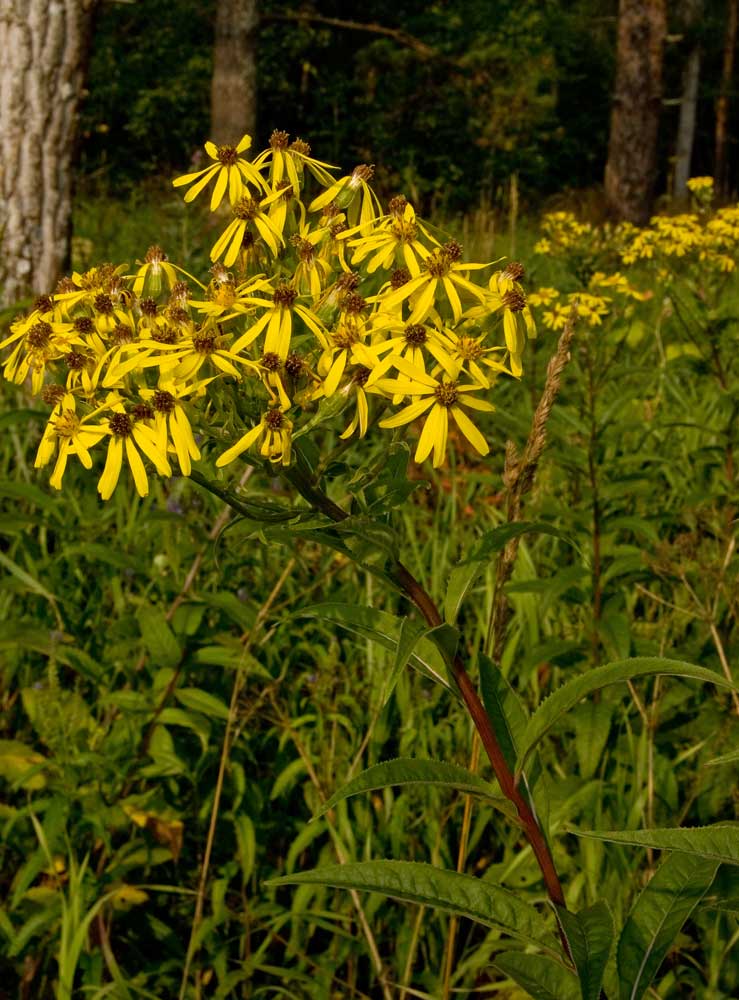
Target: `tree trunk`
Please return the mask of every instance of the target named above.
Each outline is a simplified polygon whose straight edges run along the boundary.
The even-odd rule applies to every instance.
[[[0,300],[8,305],[30,295],[44,294],[52,290],[68,258],[71,225],[72,169],[78,121],[78,108],[87,70],[93,15],[97,0],[0,0],[0,170],[0,194],[3,208],[0,229]]]
[[[729,185],[728,166],[728,122],[729,96],[732,82],[737,31],[738,9],[737,0],[728,0],[726,33],[724,39],[723,63],[720,90],[716,106],[715,143],[715,161],[714,170],[717,191],[720,197],[727,198]]]
[[[256,124],[257,83],[256,74],[256,37],[258,22],[257,0],[218,0],[216,17],[211,94],[211,139],[217,144],[236,144],[245,133],[253,136]]]
[[[662,91],[662,69],[666,22],[665,0],[619,0],[617,65],[605,179],[606,202],[611,216],[638,224],[646,224],[651,212],[657,161],[657,140]]]
[[[687,182],[691,175],[691,164],[695,133],[698,91],[700,74],[701,53],[700,46],[697,41],[693,41],[689,49],[683,74],[683,91],[681,101],[675,153],[675,165],[673,191],[674,197],[679,200],[684,200],[687,196]],[[691,33],[702,11],[702,0],[686,0],[683,9],[683,25],[687,34]]]

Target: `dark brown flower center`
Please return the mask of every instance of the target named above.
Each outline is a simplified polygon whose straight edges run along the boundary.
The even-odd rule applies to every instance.
[[[251,197],[247,196],[240,199],[233,208],[234,215],[239,219],[243,221],[252,221],[260,212],[260,204],[258,200]]]
[[[504,307],[513,313],[522,311],[526,305],[525,295],[517,289],[511,289],[504,294],[502,300]]]
[[[137,421],[146,421],[154,419],[154,409],[148,402],[139,402],[132,407],[131,412],[131,416]]]
[[[41,393],[42,400],[48,405],[57,405],[64,396],[66,392],[65,386],[51,383],[43,386]]]
[[[277,354],[273,352],[268,352],[262,356],[260,364],[268,371],[273,372],[279,371],[282,361]]]
[[[273,301],[277,306],[290,309],[298,297],[297,291],[288,284],[284,283],[277,286],[273,294]]]
[[[34,349],[43,348],[48,345],[52,332],[52,327],[44,321],[39,321],[31,327],[26,336],[27,345]]]
[[[305,363],[302,357],[294,353],[289,355],[285,362],[285,370],[290,377],[294,379],[298,378],[303,372],[305,368]]]
[[[69,369],[72,370],[78,371],[84,368],[87,362],[87,356],[77,351],[70,351],[65,357],[65,362]]]
[[[275,129],[272,133],[269,141],[270,145],[273,150],[283,150],[287,148],[289,143],[289,133],[284,131]]]
[[[223,166],[228,167],[236,164],[238,157],[237,149],[231,145],[223,145],[218,147],[217,152],[217,159]]]
[[[419,324],[412,324],[405,327],[404,335],[406,342],[414,346],[419,346],[427,342],[428,336],[425,327]]]
[[[155,410],[160,413],[167,414],[171,413],[174,409],[176,405],[176,399],[171,393],[165,390],[157,389],[154,394],[152,404]]]
[[[444,245],[443,250],[448,259],[452,262],[456,262],[461,258],[463,251],[462,245],[457,240],[451,239]]]
[[[359,366],[354,370],[352,372],[352,382],[363,387],[365,385],[370,374],[370,369],[364,366]]]
[[[158,245],[153,245],[149,247],[145,256],[145,263],[159,263],[168,259],[166,254],[162,248]]]
[[[360,314],[366,307],[367,303],[363,296],[357,293],[351,292],[344,296],[340,307],[346,312],[352,314]]]
[[[458,401],[458,391],[456,381],[443,381],[434,389],[434,394],[439,404],[445,407],[451,407]]]
[[[411,275],[407,268],[402,267],[393,271],[391,275],[390,282],[391,286],[395,291],[411,280]]]
[[[103,315],[111,315],[114,309],[112,300],[108,294],[100,293],[94,297],[94,306],[97,311]]]
[[[290,146],[290,150],[301,156],[309,156],[311,152],[311,148],[310,144],[298,138],[292,142]]]
[[[73,327],[76,332],[83,334],[88,334],[93,332],[94,328],[94,324],[91,318],[86,316],[82,316],[75,319],[73,323]]]
[[[278,430],[282,428],[284,420],[284,414],[279,410],[275,409],[267,412],[264,416],[264,421],[267,427],[272,430]]]
[[[132,429],[132,422],[130,416],[125,413],[114,413],[109,419],[108,423],[110,429],[114,436],[121,438],[130,436]]]
[[[148,297],[146,298],[142,298],[139,303],[142,314],[148,317],[156,317],[158,310],[157,302],[152,298]]]
[[[503,276],[512,280],[517,281],[521,280],[525,274],[525,267],[519,262],[513,261],[508,264],[503,272]]]

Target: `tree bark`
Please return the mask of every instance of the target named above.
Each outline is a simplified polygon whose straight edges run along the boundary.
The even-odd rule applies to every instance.
[[[605,181],[607,207],[611,216],[641,225],[647,222],[651,212],[657,163],[657,142],[662,93],[662,69],[666,22],[665,0],[619,0],[617,63]]]
[[[93,17],[98,0],[0,0],[0,194],[3,200],[0,218],[0,301],[8,305],[30,295],[39,295],[51,291],[68,260],[73,182],[73,157],[77,135],[78,109],[87,72]]]
[[[729,96],[732,83],[737,32],[738,10],[738,0],[728,0],[727,9],[727,19],[720,90],[716,106],[715,141],[715,162],[714,169],[717,193],[724,199],[728,196],[729,181],[728,170],[728,124]]]
[[[211,139],[217,144],[236,144],[244,134],[254,135],[256,124],[257,89],[256,58],[256,36],[258,25],[258,0],[219,0],[217,8],[213,57],[213,72],[211,90]]]
[[[687,197],[687,182],[691,175],[691,165],[695,134],[699,80],[700,76],[701,52],[699,43],[695,40],[690,43],[683,74],[683,87],[676,143],[673,194],[676,199],[683,200]],[[687,35],[691,34],[702,12],[703,0],[685,0],[683,7],[683,26]]]

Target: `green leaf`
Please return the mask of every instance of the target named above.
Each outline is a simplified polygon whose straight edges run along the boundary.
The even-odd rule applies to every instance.
[[[268,886],[295,884],[323,885],[344,889],[376,892],[402,900],[431,906],[444,911],[457,913],[483,924],[504,929],[509,934],[540,945],[544,944],[556,948],[556,943],[539,912],[512,892],[472,876],[434,867],[425,863],[382,860],[324,867],[267,881]]]
[[[392,669],[383,689],[383,706],[387,704],[394,690],[400,676],[408,664],[419,639],[429,631],[420,623],[405,617],[401,623],[397,644],[396,654]]]
[[[620,936],[617,955],[620,990],[620,1000],[639,1000],[643,997],[683,924],[711,886],[718,866],[716,861],[675,852],[667,857],[634,903]]]
[[[511,769],[515,768],[518,753],[517,748],[520,743],[527,724],[526,711],[508,682],[494,662],[486,654],[480,654],[479,659],[480,680],[483,704],[490,719],[507,763]]]
[[[0,554],[0,566],[4,567],[7,571],[22,583],[26,588],[52,602],[58,599],[31,575],[1,551]]]
[[[520,771],[535,746],[563,715],[586,696],[607,686],[641,677],[657,675],[685,677],[726,687],[734,687],[718,673],[686,662],[657,657],[635,657],[597,667],[567,682],[545,700],[529,720],[519,751],[518,767]]]
[[[207,716],[227,721],[229,717],[229,710],[225,703],[210,693],[198,688],[191,687],[179,688],[174,692],[177,700],[187,708]]]
[[[467,594],[479,575],[487,566],[487,560],[479,560],[472,562],[466,562],[453,568],[451,572],[444,601],[444,615],[446,622],[452,625],[455,623],[463,602]]]
[[[512,808],[507,800],[496,794],[495,787],[477,775],[459,766],[435,760],[410,758],[399,758],[372,766],[351,780],[334,794],[321,808],[316,817],[322,816],[339,802],[357,794],[393,785],[408,785],[412,784],[444,786],[456,791],[483,797],[511,815]]]
[[[575,732],[575,746],[582,778],[587,780],[593,776],[597,768],[609,735],[613,710],[613,706],[605,700],[597,702],[591,701],[577,706],[573,713]]]
[[[739,865],[739,826],[726,823],[699,827],[683,828],[654,829],[634,831],[580,831],[568,826],[568,832],[577,836],[634,846],[670,851],[676,851],[712,860],[716,862]]]
[[[552,524],[544,522],[513,522],[500,525],[483,535],[465,562],[470,563],[480,560],[487,560],[500,551],[512,540],[529,533],[538,533],[550,535],[560,539],[577,549],[577,545],[570,536]]]
[[[613,918],[605,901],[600,900],[592,906],[582,910],[576,914],[561,908],[557,910],[560,923],[567,939],[579,977],[582,1000],[599,1000],[602,982],[614,938]]]
[[[498,969],[524,989],[536,1000],[579,1000],[580,994],[577,976],[558,961],[544,956],[519,952],[505,952],[495,957],[494,964]]]
[[[729,763],[733,763],[739,761],[739,750],[735,750],[705,762],[705,766],[710,766],[721,765]]]
[[[402,620],[397,616],[376,609],[354,605],[329,602],[299,610],[296,614],[301,617],[314,617],[338,625],[359,636],[376,642],[384,648],[394,652],[397,650]],[[421,673],[452,692],[454,691],[446,678],[447,670],[443,657],[435,644],[427,637],[421,637],[417,641],[408,663]]]
[[[181,660],[182,652],[162,610],[152,605],[144,605],[138,610],[137,618],[141,632],[143,642],[152,661],[155,665],[165,667],[176,667]]]

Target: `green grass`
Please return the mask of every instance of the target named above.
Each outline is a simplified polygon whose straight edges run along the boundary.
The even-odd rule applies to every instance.
[[[91,477],[74,463],[58,496],[32,467],[41,425],[23,391],[2,385],[0,459],[1,674],[0,757],[0,981],[40,1000],[55,997],[177,997],[180,991],[230,705],[234,708],[213,846],[186,997],[374,998],[383,996],[370,955],[377,948],[394,997],[441,997],[450,917],[372,894],[359,897],[318,886],[265,888],[268,878],[316,866],[386,857],[456,868],[465,801],[439,788],[395,788],[354,797],[311,823],[322,802],[359,770],[395,756],[430,757],[468,766],[472,739],[467,716],[441,688],[407,669],[384,707],[382,695],[394,654],[299,612],[322,601],[344,602],[404,614],[408,609],[367,574],[313,541],[265,542],[257,524],[223,516],[222,504],[187,480],[156,481],[146,501],[121,487],[107,505],[98,502]],[[665,346],[683,344],[684,330],[658,299],[640,306],[641,337],[625,340],[635,316],[619,312],[600,329],[579,329],[525,518],[550,522],[565,536],[529,535],[524,539],[507,593],[514,609],[500,666],[527,708],[574,675],[627,655],[670,656],[721,672],[738,661],[736,561],[731,559],[737,486],[727,476],[736,385],[736,281],[715,300],[690,302],[707,351],[666,360]],[[706,766],[736,746],[736,718],[730,694],[689,681],[657,678],[608,688],[569,714],[542,743],[542,811],[571,909],[607,899],[618,927],[658,859],[653,853],[570,836],[566,827],[609,830],[703,824],[737,819],[737,762]],[[450,470],[420,470],[420,485],[394,522],[405,562],[441,604],[451,570],[484,533],[504,521],[503,456],[507,438],[523,445],[555,338],[544,330],[529,352],[523,387],[503,385],[486,430],[494,448],[484,462],[460,452]],[[75,265],[140,258],[154,241],[204,276],[209,235],[200,243],[196,219],[167,188],[142,192],[124,206],[103,197],[81,200],[75,212]],[[739,992],[739,964],[731,956],[739,910],[736,869],[726,869],[684,928],[654,982],[660,998],[728,998]],[[514,826],[479,801],[473,808],[466,871],[516,891],[548,915],[538,869]],[[491,963],[507,941],[499,932],[462,920],[452,983],[456,996],[523,996]],[[511,233],[482,209],[443,224],[485,260],[510,253]],[[463,605],[459,623],[465,649],[477,648],[485,633],[495,583],[491,561]],[[536,226],[525,219],[515,226],[516,256],[528,262]],[[278,483],[256,475],[248,491],[266,501],[285,500]],[[730,386],[722,390],[714,371],[712,346],[725,361]],[[542,263],[533,266],[533,281],[547,283],[562,269]],[[344,497],[352,467],[338,470],[332,494]],[[386,444],[369,435],[364,457],[380,459]]]

